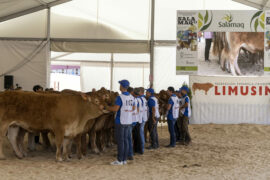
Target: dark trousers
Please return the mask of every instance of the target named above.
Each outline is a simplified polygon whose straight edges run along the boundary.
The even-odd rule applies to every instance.
[[[189,119],[187,116],[182,116],[180,119],[179,128],[181,132],[181,136],[180,139],[182,142],[186,142],[187,143],[191,142],[191,137],[188,129]]]
[[[159,119],[156,118],[156,122],[154,124],[152,117],[150,117],[148,123],[149,121],[148,128],[148,129],[150,133],[151,143],[151,147],[156,148],[160,147],[159,146],[158,135],[157,129],[157,126]]]
[[[39,133],[36,137],[35,135],[35,143],[39,143],[40,135]]]
[[[212,40],[213,39],[205,39],[205,60],[209,60],[209,54],[211,46]]]
[[[168,127],[170,135],[170,146],[175,146],[176,142],[175,129],[175,127],[176,119],[171,120],[169,119],[167,120],[168,124]]]
[[[133,143],[134,152],[137,153],[142,153],[141,143],[140,132],[140,125],[138,122],[133,129],[133,141],[134,145]]]
[[[175,134],[176,137],[176,141],[179,141],[180,139],[180,131],[178,127],[178,119],[177,119],[174,126]]]
[[[116,131],[117,145],[117,149],[118,153],[117,157],[118,161],[123,162],[121,161],[126,161],[127,159],[129,147],[128,144],[128,136],[130,128],[131,125],[128,125],[116,124]]]

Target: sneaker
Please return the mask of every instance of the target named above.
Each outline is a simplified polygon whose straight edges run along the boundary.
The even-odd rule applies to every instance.
[[[134,160],[133,156],[131,156],[126,159],[130,160]]]
[[[172,148],[176,146],[171,145],[167,145],[166,148]]]
[[[117,160],[113,162],[112,161],[111,165],[123,165],[123,162],[121,162]]]
[[[127,161],[123,161],[123,165],[127,165]]]

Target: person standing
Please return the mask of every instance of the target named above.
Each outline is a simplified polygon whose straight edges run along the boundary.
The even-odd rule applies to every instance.
[[[165,146],[171,148],[175,147],[176,143],[175,127],[176,121],[179,116],[179,100],[177,96],[175,94],[174,88],[172,87],[168,87],[167,92],[170,97],[168,104],[168,112],[167,119],[168,127],[170,135],[170,144],[167,146]]]
[[[176,141],[181,141],[181,135],[182,137],[181,131],[182,127],[181,122],[183,117],[184,109],[180,110],[180,107],[184,104],[181,92],[182,90],[180,87],[179,91],[176,91],[176,96],[178,97],[179,101],[179,117],[177,118],[176,125],[178,130],[178,134],[176,134]]]
[[[138,103],[140,103],[140,117],[139,121],[140,125],[140,135],[141,149],[139,153],[142,154],[144,154],[145,139],[144,132],[144,128],[145,124],[148,119],[148,108],[147,101],[144,94],[144,88],[141,87],[140,90],[140,100],[142,100]]]
[[[123,93],[117,97],[116,101],[114,106],[107,107],[106,109],[113,112],[117,112],[116,115],[115,122],[115,126],[117,142],[117,149],[118,153],[117,156],[117,160],[111,163],[111,165],[123,165],[127,164],[128,148],[128,137],[129,129],[132,123],[132,113],[135,109],[134,104],[134,99],[127,90],[130,85],[129,81],[127,80],[121,80],[120,82],[119,80],[120,86],[120,91]]]
[[[141,101],[139,97],[140,90],[138,89],[140,88],[135,88],[133,92],[133,96],[135,97],[135,109],[133,119],[133,127],[134,125],[133,132],[133,147],[134,153],[140,153],[141,149],[140,130],[140,113]]]
[[[157,127],[158,122],[160,117],[159,110],[159,106],[157,98],[154,95],[154,89],[150,88],[148,88],[146,93],[146,97],[149,98],[148,102],[149,114],[149,118],[148,123],[149,121],[148,127],[150,134],[151,142],[151,146],[147,149],[155,149],[159,148],[158,136]]]
[[[213,32],[204,32],[205,44],[205,61],[206,61],[210,62],[209,55],[211,47],[211,45],[213,37]]]
[[[128,140],[128,160],[133,160],[134,158],[133,159],[134,154],[134,150],[136,150],[137,142],[137,138],[136,129],[135,129],[138,122],[138,110],[139,112],[138,105],[138,101],[137,99],[133,88],[128,88],[128,92],[133,96],[134,100],[134,107],[135,107],[133,111],[132,112],[132,127],[131,125],[129,129]]]
[[[183,117],[181,123],[181,141],[184,145],[188,145],[191,141],[191,137],[188,129],[189,119],[191,117],[191,113],[190,100],[187,94],[189,92],[189,88],[187,86],[183,86],[181,89],[182,96],[183,98],[183,102],[184,102],[182,106],[180,107],[180,111],[184,112],[183,113]]]

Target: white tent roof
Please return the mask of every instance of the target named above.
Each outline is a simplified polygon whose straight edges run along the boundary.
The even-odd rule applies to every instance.
[[[18,17],[24,15],[38,11],[44,9],[48,8],[46,7],[50,7],[66,2],[71,0],[0,0],[0,22],[1,22]]]
[[[270,1],[268,0],[234,0],[232,1],[238,2],[244,4],[248,6],[254,7],[254,8],[263,10],[263,9],[267,10],[265,9],[270,9]]]

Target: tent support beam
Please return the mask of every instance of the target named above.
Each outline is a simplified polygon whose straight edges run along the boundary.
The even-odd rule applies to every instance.
[[[60,4],[65,3],[69,1],[72,1],[70,0],[59,0],[52,2],[45,5],[46,4],[43,4],[39,6],[35,7],[19,12],[9,15],[5,16],[0,18],[0,22],[6,21],[12,19],[28,14],[32,13],[52,7]]]
[[[51,25],[51,11],[50,7],[48,7],[47,12],[47,39],[46,38],[47,44],[47,60],[46,75],[47,79],[46,77],[46,87],[49,88],[50,86],[50,78],[51,66],[50,68],[51,64],[51,43],[50,39],[51,35],[50,29]]]
[[[150,87],[154,88],[154,82],[153,84],[154,80],[154,36],[155,20],[155,0],[151,0],[151,28],[150,45],[150,78],[149,76],[150,83]]]

